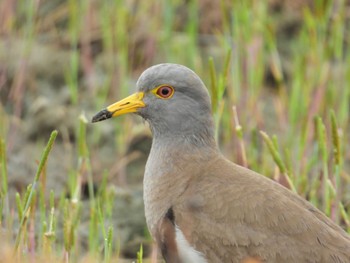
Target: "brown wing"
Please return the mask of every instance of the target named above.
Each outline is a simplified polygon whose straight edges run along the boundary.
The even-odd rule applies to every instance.
[[[309,203],[280,185],[254,172],[233,164],[222,158],[209,167],[204,167],[202,174],[193,179],[184,193],[174,207],[176,223],[183,232],[189,242],[194,244],[195,249],[202,252],[207,258],[209,262],[243,262],[251,258],[265,262],[350,262],[350,238],[344,231]]]

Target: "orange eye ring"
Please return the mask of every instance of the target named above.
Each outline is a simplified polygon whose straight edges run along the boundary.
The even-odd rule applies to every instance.
[[[161,85],[158,89],[157,87],[156,94],[157,96],[164,99],[168,99],[171,98],[174,93],[174,89],[170,86],[166,85],[162,86]]]

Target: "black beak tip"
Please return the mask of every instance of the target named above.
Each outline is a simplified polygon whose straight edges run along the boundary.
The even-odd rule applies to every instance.
[[[99,112],[94,116],[93,115],[92,122],[93,123],[105,120],[111,118],[113,113],[108,111],[109,110],[104,109]]]

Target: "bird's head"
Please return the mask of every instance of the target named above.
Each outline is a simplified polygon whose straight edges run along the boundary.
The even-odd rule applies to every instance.
[[[137,92],[126,98],[109,106],[95,115],[91,122],[96,122],[128,113],[135,113],[143,117],[150,125],[154,137],[166,137],[170,138],[179,137],[196,137],[200,140],[206,139],[206,137],[213,138],[214,133],[210,98],[208,91],[200,78],[190,69],[182,65],[165,63],[153,66],[144,71],[137,82]]]

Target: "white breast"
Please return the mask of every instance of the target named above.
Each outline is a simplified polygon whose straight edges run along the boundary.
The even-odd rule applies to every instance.
[[[179,255],[180,258],[182,263],[207,263],[207,261],[202,253],[196,250],[192,247],[190,245],[183,234],[181,230],[176,226],[176,242]]]

